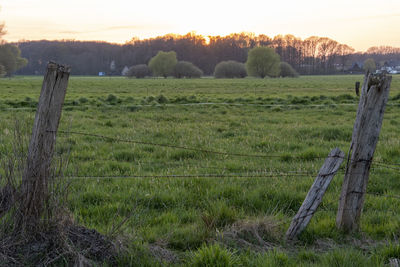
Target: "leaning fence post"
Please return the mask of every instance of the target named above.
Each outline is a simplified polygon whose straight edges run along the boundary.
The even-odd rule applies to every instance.
[[[382,124],[385,107],[388,100],[390,86],[392,77],[384,74],[367,74],[364,79],[358,109],[354,126],[348,161],[344,178],[339,205],[336,222],[338,228],[345,231],[351,231],[358,230],[359,226],[359,222],[363,206],[369,175],[369,171],[381,128]]]
[[[289,228],[286,233],[286,239],[291,240],[295,239],[307,226],[317,209],[322,200],[324,194],[331,181],[335,175],[343,161],[345,154],[338,148],[334,148],[329,154],[323,165],[320,170],[316,178],[300,208],[298,212],[293,219]]]
[[[34,225],[42,214],[45,202],[48,196],[48,180],[51,174],[50,170],[58,126],[60,121],[62,106],[63,105],[69,78],[70,68],[52,62],[48,62],[47,69],[43,82],[37,110],[34,122],[31,139],[29,144],[27,161],[22,178],[21,189],[20,223]]]

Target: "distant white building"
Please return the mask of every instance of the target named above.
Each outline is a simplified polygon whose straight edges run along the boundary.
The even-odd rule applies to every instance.
[[[107,74],[104,72],[100,72],[99,71],[98,76],[105,76]]]
[[[122,71],[121,74],[122,76],[126,76],[128,72],[129,68],[126,66],[125,66]]]
[[[390,74],[400,74],[400,62],[398,61],[392,60],[388,60],[390,61],[385,62],[383,66],[380,68],[380,72],[386,72]]]

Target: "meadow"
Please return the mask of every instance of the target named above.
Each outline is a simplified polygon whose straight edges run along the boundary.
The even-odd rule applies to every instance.
[[[389,263],[389,258],[400,258],[398,239],[400,235],[400,75],[393,76],[390,97],[374,159],[377,163],[372,165],[360,232],[348,236],[335,228],[335,219],[345,164],[332,182],[319,209],[308,227],[294,244],[284,242],[284,234],[306,195],[331,148],[338,147],[347,154],[358,103],[353,83],[364,80],[362,76],[303,76],[298,78],[260,79],[129,79],[118,77],[71,77],[64,106],[57,139],[56,156],[69,158],[63,174],[71,184],[68,205],[75,222],[122,240],[127,251],[118,258],[120,266],[190,265],[207,266],[381,266]],[[18,120],[27,136],[31,129],[43,78],[22,76],[9,79],[0,79],[0,158],[11,153],[14,125]],[[116,234],[115,229],[120,223],[121,227]]]

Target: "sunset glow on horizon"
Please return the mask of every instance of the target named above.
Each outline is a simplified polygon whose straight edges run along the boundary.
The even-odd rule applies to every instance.
[[[223,36],[233,33],[248,32],[267,35],[272,38],[277,35],[291,34],[302,39],[312,36],[328,37],[342,43],[347,44],[361,52],[372,46],[386,45],[400,47],[400,0],[383,0],[378,3],[372,0],[336,1],[326,1],[308,0],[302,1],[288,0],[283,4],[252,0],[244,1],[217,1],[205,0],[201,2],[172,0],[168,1],[137,2],[94,0],[81,1],[71,0],[67,3],[47,0],[38,1],[26,0],[6,0],[1,2],[0,21],[5,22],[7,33],[3,39],[12,42],[23,40],[51,40],[68,39],[105,41],[115,43],[124,43],[135,37],[141,39],[165,35],[170,33],[181,34],[192,32],[205,36]]]

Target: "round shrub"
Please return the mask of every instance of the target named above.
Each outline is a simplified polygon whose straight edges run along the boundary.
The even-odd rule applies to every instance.
[[[150,69],[147,65],[143,64],[138,64],[140,65],[136,65],[129,68],[126,74],[126,76],[131,78],[134,77],[139,78],[143,78],[147,76],[151,76],[152,74]]]
[[[215,78],[243,78],[247,76],[247,74],[246,69],[244,64],[236,61],[231,60],[229,61],[223,61],[217,64],[215,68],[214,73]]]
[[[285,62],[281,62],[280,65],[280,76],[283,77],[298,77],[299,75],[295,69],[289,64]]]
[[[175,65],[174,72],[174,77],[179,78],[184,78],[182,77],[191,78],[200,78],[203,74],[202,70],[200,69],[190,62],[184,61],[180,61]]]

